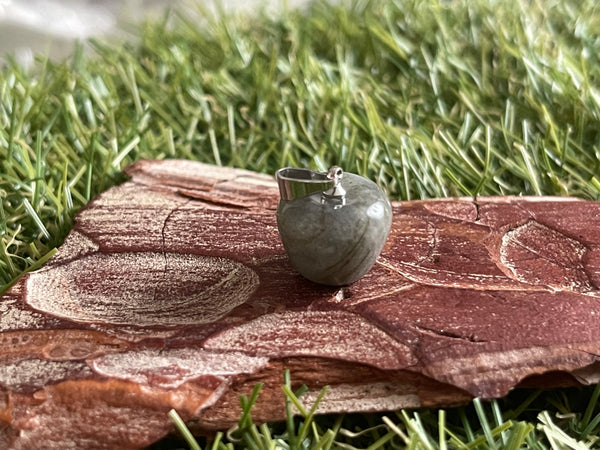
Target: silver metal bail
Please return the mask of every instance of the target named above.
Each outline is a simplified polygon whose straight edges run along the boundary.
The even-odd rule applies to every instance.
[[[276,177],[280,192],[281,199],[288,201],[308,196],[316,192],[324,192],[334,187],[335,183],[334,179],[329,178],[327,173],[317,172],[309,169],[288,167],[280,169],[276,172]]]

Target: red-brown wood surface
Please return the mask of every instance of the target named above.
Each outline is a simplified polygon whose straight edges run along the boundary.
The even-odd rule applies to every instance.
[[[599,204],[573,199],[511,197],[395,202],[393,228],[378,263],[362,280],[343,288],[321,287],[303,279],[289,265],[278,236],[275,217],[278,193],[272,177],[183,161],[140,161],[128,169],[131,180],[102,194],[77,215],[75,227],[56,256],[39,271],[25,276],[0,299],[0,444],[1,448],[63,448],[142,447],[159,439],[174,428],[166,414],[173,407],[198,431],[230,427],[239,418],[238,394],[249,393],[258,381],[265,384],[252,416],[261,422],[284,418],[282,372],[290,368],[294,384],[308,384],[307,403],[327,383],[332,388],[321,404],[321,412],[353,412],[461,404],[474,397],[495,398],[522,384],[546,386],[598,382],[600,345],[600,257]]]

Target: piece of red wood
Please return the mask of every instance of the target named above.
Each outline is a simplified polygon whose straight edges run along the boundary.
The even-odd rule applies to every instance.
[[[57,254],[39,271],[24,276],[0,299],[0,448],[62,447],[139,448],[158,440],[173,428],[166,412],[174,407],[195,430],[224,429],[239,419],[238,395],[249,393],[258,381],[265,384],[252,415],[257,421],[283,420],[282,370],[290,369],[293,383],[308,385],[307,404],[314,400],[323,385],[332,385],[321,405],[320,412],[362,412],[426,406],[449,406],[464,403],[473,397],[494,398],[522,385],[554,386],[598,382],[600,345],[600,231],[597,226],[600,204],[569,198],[512,197],[432,200],[395,203],[392,231],[377,265],[360,281],[343,288],[323,287],[305,280],[290,267],[277,234],[275,213],[279,195],[272,177],[245,171],[174,160],[137,162],[127,170],[131,180],[102,194],[78,214],[74,228]]]

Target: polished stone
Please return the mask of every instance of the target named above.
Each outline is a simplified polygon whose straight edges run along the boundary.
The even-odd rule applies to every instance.
[[[342,207],[335,198],[323,202],[321,192],[297,199],[288,201],[280,200],[277,216],[279,231],[285,248],[291,263],[303,276],[317,283],[329,285],[347,285],[357,280],[369,271],[381,251],[390,229],[392,217],[391,206],[383,191],[372,181],[351,173],[345,173],[342,182],[346,192],[346,202]]]

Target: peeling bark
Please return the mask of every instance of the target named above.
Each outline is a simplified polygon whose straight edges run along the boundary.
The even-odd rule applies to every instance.
[[[273,421],[283,419],[282,370],[291,369],[293,383],[308,385],[307,403],[328,383],[332,388],[321,404],[321,412],[354,412],[462,404],[473,397],[498,398],[514,387],[596,383],[600,377],[600,230],[597,226],[600,204],[575,199],[511,197],[448,199],[394,203],[394,221],[388,241],[375,267],[363,279],[343,288],[322,287],[304,280],[290,267],[277,234],[275,214],[279,194],[271,176],[183,161],[140,161],[128,169],[131,180],[102,194],[78,214],[74,228],[55,257],[40,270],[24,276],[0,300],[0,441],[3,448],[28,448],[42,442],[45,448],[138,448],[151,444],[173,429],[166,413],[174,407],[197,432],[230,427],[239,418],[238,394],[248,394],[258,381],[266,384],[252,414],[256,420]]]

